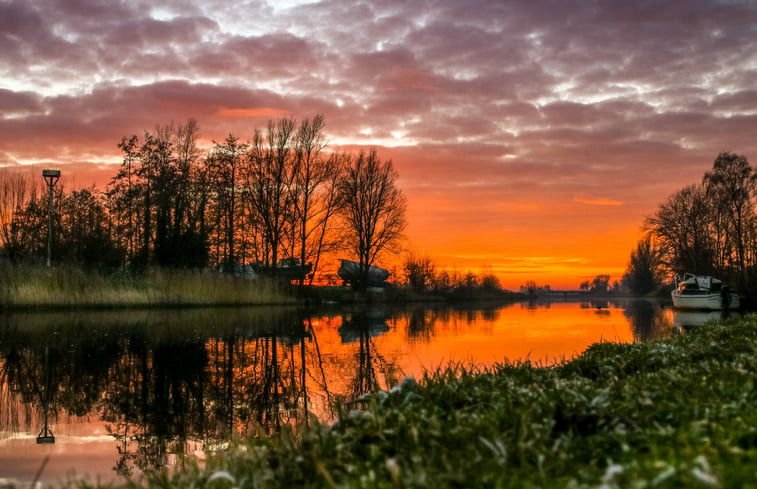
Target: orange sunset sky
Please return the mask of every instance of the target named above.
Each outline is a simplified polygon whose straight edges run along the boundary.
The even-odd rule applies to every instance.
[[[290,114],[299,120],[320,113],[326,116],[328,140],[333,148],[377,147],[382,158],[394,160],[408,204],[408,247],[432,256],[438,264],[463,269],[490,265],[509,289],[531,280],[557,288],[572,288],[599,273],[622,274],[645,219],[673,191],[700,180],[720,151],[735,151],[757,163],[757,4],[752,1],[587,1],[553,0],[509,1],[359,0],[229,2],[217,0],[122,1],[108,0],[0,0],[0,166],[61,167],[67,186],[104,185],[120,163],[119,139],[167,123],[197,118],[205,145],[231,132],[245,140],[268,119]]]

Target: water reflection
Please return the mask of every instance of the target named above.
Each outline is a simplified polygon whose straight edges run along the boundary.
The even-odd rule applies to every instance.
[[[47,419],[66,422],[96,414],[117,442],[119,458],[115,463],[115,472],[125,475],[167,464],[171,455],[191,451],[194,443],[223,441],[236,434],[250,434],[258,430],[308,420],[308,376],[323,369],[312,329],[299,311],[279,309],[274,313],[241,317],[232,313],[221,322],[211,313],[175,313],[157,319],[150,314],[111,324],[112,315],[63,316],[43,315],[22,315],[5,318],[0,334],[0,351],[4,395],[0,405],[4,431],[30,430],[32,414],[43,413],[48,431]],[[328,392],[325,383],[320,390]]]
[[[115,313],[31,314],[4,315],[0,320],[0,472],[30,482],[35,474],[6,457],[20,445],[32,457],[39,455],[24,444],[28,434],[56,437],[56,454],[78,451],[76,437],[92,439],[91,432],[107,434],[114,455],[103,456],[107,467],[96,467],[92,450],[109,451],[101,444],[77,457],[77,471],[103,476],[110,474],[128,475],[179,462],[177,456],[225,443],[230,438],[274,430],[284,424],[295,426],[334,418],[334,401],[350,400],[372,390],[392,386],[407,374],[418,375],[441,364],[463,360],[480,365],[532,357],[551,362],[579,353],[591,343],[601,340],[633,341],[657,337],[672,329],[671,310],[646,302],[621,303],[604,301],[600,303],[538,303],[506,306],[420,307],[399,310],[383,309],[308,312],[295,308],[270,308]],[[51,482],[72,467],[55,467],[55,458],[45,472]]]
[[[386,316],[384,312],[379,310],[370,310],[368,311],[362,311],[345,316],[341,325],[338,329],[339,334],[343,343],[352,343],[363,340],[365,338],[376,337],[389,331],[390,329],[386,322]]]
[[[672,327],[672,309],[662,307],[658,301],[640,299],[627,301],[624,313],[628,318],[633,330],[635,339],[641,341],[646,341],[656,339],[669,333]]]
[[[581,303],[581,307],[585,309],[593,309],[600,313],[606,312],[610,306],[610,300],[606,298],[591,298],[586,300]],[[617,302],[612,303],[617,305]]]
[[[675,329],[679,331],[702,326],[708,322],[717,321],[731,317],[735,317],[739,316],[738,312],[730,311],[675,311],[673,321]]]
[[[553,305],[563,309],[567,304],[569,308],[576,304],[582,310],[594,316],[601,321],[612,321],[613,315],[620,313],[626,318],[635,341],[648,341],[669,335],[673,327],[673,310],[671,304],[651,299],[632,299],[620,298],[616,299],[602,298],[591,298],[576,303],[561,301],[531,301],[522,303],[520,308],[525,308],[532,313],[541,310],[549,310]]]
[[[50,444],[55,443],[55,438],[53,433],[49,426],[49,414],[50,400],[49,395],[52,387],[51,384],[49,360],[49,350],[46,346],[45,351],[45,356],[43,370],[44,383],[42,397],[42,407],[44,419],[44,424],[36,438],[37,444]]]

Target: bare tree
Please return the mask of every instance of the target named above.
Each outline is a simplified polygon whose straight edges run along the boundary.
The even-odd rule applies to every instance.
[[[112,179],[108,191],[108,202],[110,214],[115,226],[117,239],[124,242],[128,258],[132,259],[135,255],[135,242],[137,235],[134,220],[134,202],[135,198],[134,173],[139,157],[137,146],[139,142],[137,135],[133,135],[129,138],[123,137],[118,146],[124,154],[124,159],[117,175]]]
[[[374,149],[367,153],[362,152],[352,160],[346,171],[346,175],[339,185],[339,194],[343,203],[342,213],[347,223],[348,241],[350,248],[358,257],[362,279],[359,283],[359,288],[364,291],[367,286],[369,269],[382,252],[398,251],[406,224],[405,214],[406,208],[406,200],[396,183],[398,175],[394,169],[391,160],[381,161]]]
[[[23,209],[27,203],[36,199],[36,187],[33,182],[31,174],[25,173],[15,170],[11,170],[4,168],[0,170],[0,242],[5,249],[11,238],[11,225],[17,213]]]
[[[321,114],[311,120],[305,119],[297,130],[295,151],[296,159],[292,201],[293,205],[293,256],[297,256],[301,264],[312,263],[312,272],[310,278],[311,284],[322,252],[330,250],[333,243],[328,240],[330,224],[338,209],[337,184],[343,173],[345,156],[335,152],[327,157],[322,153],[326,143],[322,132],[326,121]]]
[[[207,233],[204,225],[207,200],[207,187],[205,182],[201,177],[205,175],[200,166],[200,160],[201,152],[197,145],[199,134],[199,128],[196,120],[190,119],[183,125],[176,127],[175,140],[176,177],[175,194],[173,201],[173,224],[170,232],[172,247],[178,256],[176,261],[182,265],[201,266],[207,262]]]
[[[241,143],[237,137],[230,134],[223,143],[216,143],[207,163],[211,168],[211,172],[214,177],[217,200],[217,214],[221,227],[216,231],[223,234],[224,256],[223,260],[226,272],[233,273],[236,260],[237,236],[236,227],[241,209],[239,202],[239,195],[245,171],[247,144]]]
[[[328,179],[328,168],[321,156],[321,152],[325,145],[322,131],[325,124],[325,120],[322,115],[317,115],[312,120],[306,119],[301,123],[296,135],[296,144],[295,151],[297,172],[294,176],[294,184],[292,188],[294,195],[292,199],[294,212],[292,225],[294,236],[293,245],[299,244],[299,261],[304,266],[308,258],[308,244],[310,235],[315,231],[310,224],[317,202],[318,192],[322,183]],[[302,277],[299,284],[303,283]]]
[[[44,192],[33,191],[28,199],[24,202],[22,207],[17,207],[14,212],[13,219],[5,225],[6,241],[3,246],[5,254],[13,260],[40,260],[46,255],[47,241],[46,237],[49,220],[49,201]],[[58,185],[54,190],[54,202],[61,202],[64,194],[63,185]],[[60,229],[60,212],[54,212],[52,217],[54,224],[54,229]],[[54,247],[58,247],[58,237],[56,232],[53,237]]]
[[[334,251],[339,248],[341,241],[338,227],[333,224],[334,219],[341,211],[343,203],[339,196],[339,185],[343,178],[350,159],[349,155],[342,153],[333,153],[326,162],[326,179],[324,183],[319,204],[312,215],[313,225],[306,238],[311,239],[306,259],[312,259],[312,272],[309,283],[312,285],[322,254]]]
[[[754,219],[752,196],[755,191],[755,180],[750,166],[745,156],[725,152],[718,155],[713,164],[712,171],[706,173],[703,180],[707,195],[714,204],[714,210],[721,219],[726,231],[718,237],[726,241],[722,246],[723,267],[730,266],[740,271],[746,270],[746,248],[748,240],[747,235],[750,222]],[[733,253],[728,252],[732,246]]]
[[[645,227],[654,234],[662,262],[672,271],[681,274],[687,272],[699,274],[712,274],[715,254],[713,240],[710,231],[712,224],[712,214],[710,202],[703,187],[699,185],[690,185],[680,190],[671,196],[662,204],[654,215],[646,218]]]
[[[93,186],[87,189],[76,190],[66,193],[62,193],[59,202],[59,211],[56,216],[57,252],[60,260],[67,263],[75,263],[88,268],[96,267],[101,269],[112,270],[121,266],[126,250],[112,236],[110,223],[105,204],[105,196]]]
[[[285,248],[284,242],[291,231],[294,180],[298,170],[293,150],[295,144],[296,126],[293,118],[283,118],[276,122],[269,121],[266,133],[256,129],[249,154],[248,188],[250,192],[251,203],[256,211],[265,246],[264,261],[265,265],[274,267],[278,264],[280,253]]]

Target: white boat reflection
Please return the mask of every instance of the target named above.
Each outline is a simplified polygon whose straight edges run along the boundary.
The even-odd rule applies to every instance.
[[[739,317],[738,313],[730,311],[700,311],[686,310],[688,311],[674,310],[673,324],[674,328],[679,330],[689,328],[699,327],[709,322],[716,321],[731,317]]]

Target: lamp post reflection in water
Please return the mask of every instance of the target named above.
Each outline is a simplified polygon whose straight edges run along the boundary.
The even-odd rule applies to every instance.
[[[50,387],[49,351],[49,347],[45,346],[44,371],[43,369],[44,383],[43,406],[44,414],[44,426],[36,438],[36,444],[52,444],[56,442],[52,430],[49,429],[48,421],[49,401],[48,395]]]

